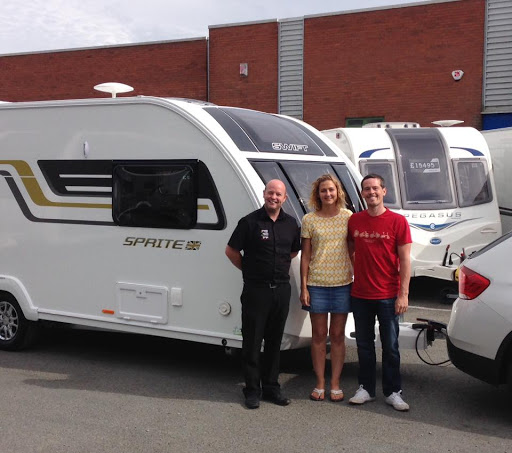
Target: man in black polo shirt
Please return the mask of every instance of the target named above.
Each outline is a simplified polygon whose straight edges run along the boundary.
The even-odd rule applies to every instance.
[[[281,209],[283,203],[286,199],[286,188],[281,180],[271,180],[266,186],[264,192],[264,206],[241,219],[231,237],[226,248],[226,255],[236,267],[242,270],[244,285],[241,297],[242,307],[242,328],[243,342],[242,349],[245,379],[244,393],[246,406],[251,409],[259,408],[261,398],[283,406],[289,405],[290,400],[282,395],[278,381],[280,352],[280,346],[288,313],[291,290],[289,279],[289,271],[291,260],[300,251],[300,231],[295,219]],[[263,339],[264,343],[263,363],[260,368],[260,352]]]

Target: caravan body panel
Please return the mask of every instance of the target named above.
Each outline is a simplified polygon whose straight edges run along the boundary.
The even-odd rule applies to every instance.
[[[493,162],[494,175],[502,224],[503,234],[512,231],[512,186],[510,179],[512,168],[512,128],[505,128],[500,129],[481,131],[488,145]]]
[[[14,295],[28,320],[49,320],[115,330],[241,347],[241,319],[240,298],[242,277],[225,256],[224,249],[239,219],[263,204],[264,178],[256,166],[283,168],[282,162],[304,169],[314,164],[331,168],[338,165],[356,199],[358,176],[352,164],[337,156],[334,151],[312,155],[296,147],[296,153],[248,152],[239,148],[231,135],[215,116],[229,115],[230,110],[193,102],[148,97],[2,104],[0,108],[0,208],[3,214],[0,224],[0,290]],[[299,262],[297,257],[292,263],[292,300],[282,348],[297,348],[309,343],[311,335],[309,320],[298,302]],[[290,131],[304,134],[326,151],[333,147],[318,131],[293,119],[285,118]],[[295,195],[295,216],[299,220],[306,211]],[[253,112],[271,123],[280,120],[278,116]],[[360,200],[355,199],[354,209],[361,209]]]

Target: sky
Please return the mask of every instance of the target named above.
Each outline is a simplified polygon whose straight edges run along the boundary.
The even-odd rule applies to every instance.
[[[292,18],[318,14],[430,1],[426,0],[214,0],[0,0],[0,55],[41,51],[184,39],[208,36],[208,26],[244,22]]]

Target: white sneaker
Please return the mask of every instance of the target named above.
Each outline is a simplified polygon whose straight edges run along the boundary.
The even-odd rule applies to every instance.
[[[403,400],[401,396],[402,391],[401,390],[398,392],[394,392],[385,399],[385,402],[390,405],[393,406],[394,409],[398,411],[408,411],[409,409],[409,405],[405,402]]]
[[[361,405],[367,402],[374,401],[376,397],[371,397],[369,393],[364,389],[363,385],[360,385],[354,396],[350,398],[349,402],[350,404]]]

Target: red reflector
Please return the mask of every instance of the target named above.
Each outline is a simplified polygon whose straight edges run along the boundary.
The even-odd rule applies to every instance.
[[[471,300],[477,297],[490,285],[490,281],[486,278],[479,274],[464,266],[461,266],[459,274],[459,298]]]

